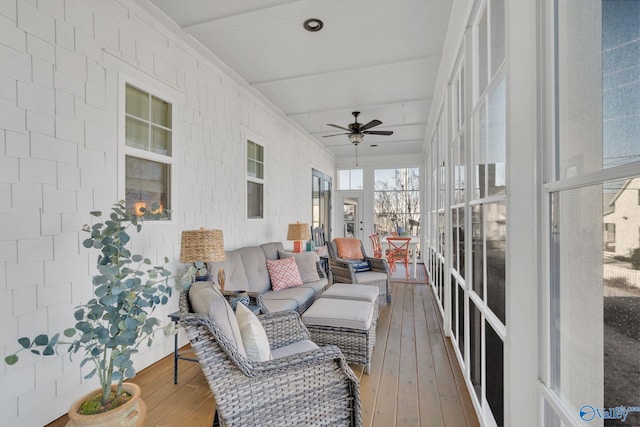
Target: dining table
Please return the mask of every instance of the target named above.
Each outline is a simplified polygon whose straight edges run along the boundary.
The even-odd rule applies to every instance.
[[[420,242],[419,237],[415,236],[406,236],[410,238],[409,246],[412,252],[412,258],[413,270],[411,273],[411,279],[417,279],[417,246]],[[385,236],[380,239],[383,255],[389,247],[387,240],[388,237],[405,237],[403,236]]]

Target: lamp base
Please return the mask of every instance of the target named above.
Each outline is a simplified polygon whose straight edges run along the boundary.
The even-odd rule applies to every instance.
[[[293,252],[295,253],[299,253],[303,251],[302,246],[302,241],[294,241]]]

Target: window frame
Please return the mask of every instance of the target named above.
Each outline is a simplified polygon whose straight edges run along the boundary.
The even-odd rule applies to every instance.
[[[264,139],[253,133],[246,131],[243,138],[244,150],[244,158],[245,183],[244,187],[245,195],[244,199],[245,203],[245,218],[249,221],[257,221],[264,220],[266,208],[265,202],[266,170],[267,147],[264,141]],[[248,163],[250,160],[255,161],[257,159],[249,159],[249,143],[250,142],[262,148],[262,178],[249,175]],[[261,185],[262,190],[261,199],[261,216],[250,216],[249,207],[249,183]]]

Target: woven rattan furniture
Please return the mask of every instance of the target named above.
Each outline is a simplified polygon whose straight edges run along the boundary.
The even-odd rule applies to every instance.
[[[360,242],[361,250],[365,260],[369,263],[370,271],[356,272],[352,264],[349,260],[343,259],[338,257],[335,241],[333,241],[328,245],[329,257],[329,262],[334,283],[340,283],[363,284],[378,287],[380,295],[386,297],[387,302],[391,302],[390,281],[391,274],[387,260],[383,258],[375,258],[367,256],[362,242]]]
[[[252,362],[240,354],[235,346],[226,338],[217,324],[208,315],[192,313],[187,291],[180,295],[181,324],[185,330],[215,399],[220,423],[226,426],[300,426],[304,425],[331,426],[362,426],[362,421],[358,379],[347,364],[343,355],[336,346],[326,346],[263,362]],[[268,337],[272,351],[310,339],[309,334],[296,312],[287,311],[258,316]]]
[[[364,365],[364,371],[366,375],[370,373],[372,355],[376,340],[376,329],[378,314],[378,302],[326,298],[320,298],[300,317],[311,334],[311,338],[317,345],[337,345],[348,362]]]

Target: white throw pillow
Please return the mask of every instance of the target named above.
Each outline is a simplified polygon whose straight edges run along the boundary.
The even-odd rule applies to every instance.
[[[242,304],[238,304],[236,310],[236,316],[246,355],[249,360],[259,362],[271,360],[272,358],[269,342],[265,331],[261,323],[251,310]]]

